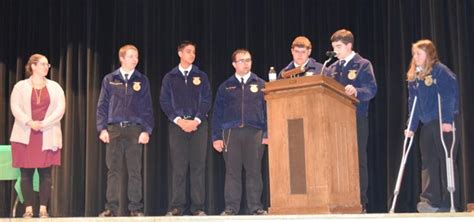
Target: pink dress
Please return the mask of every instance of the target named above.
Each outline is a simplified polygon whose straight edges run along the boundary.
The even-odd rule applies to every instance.
[[[61,163],[61,153],[59,148],[57,151],[48,150],[44,151],[42,149],[43,137],[43,133],[40,131],[31,130],[30,138],[28,144],[25,144],[16,142],[12,142],[12,166],[16,168],[42,168],[49,167],[53,165],[59,166]],[[46,87],[41,90],[41,94],[38,90],[33,89],[31,99],[32,119],[40,121],[44,119],[48,108],[50,103],[50,99],[48,91]],[[36,95],[40,95],[39,104],[37,102],[38,96]]]

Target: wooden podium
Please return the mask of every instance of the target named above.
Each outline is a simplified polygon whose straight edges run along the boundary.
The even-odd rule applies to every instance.
[[[319,75],[277,80],[266,84],[264,91],[267,104],[269,148],[270,192],[271,205],[268,211],[272,214],[301,214],[334,213],[361,213],[360,198],[356,122],[356,107],[357,99],[344,93],[344,87],[334,80],[327,77]]]

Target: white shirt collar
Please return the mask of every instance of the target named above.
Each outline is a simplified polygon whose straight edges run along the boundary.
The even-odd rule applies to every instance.
[[[132,79],[131,78],[134,72],[134,69],[129,72],[126,72],[121,66],[119,70],[124,80],[125,78],[126,80],[125,75],[125,74],[129,74],[128,79]]]
[[[250,77],[251,73],[251,72],[249,72],[243,76],[241,76],[236,73],[235,72],[235,77],[237,78],[239,82],[241,82],[241,78],[245,79],[244,80],[244,82],[245,84]]]
[[[346,58],[342,59],[343,60],[345,61],[344,67],[353,59],[356,54],[353,50]]]
[[[308,63],[309,61],[309,57],[307,60],[303,65],[304,68]],[[294,62],[293,63],[296,69],[297,68],[301,66],[299,65]]]
[[[186,69],[184,69],[179,63],[178,68],[183,76],[184,76],[184,71],[188,71],[188,75],[189,74],[192,68],[192,64]]]

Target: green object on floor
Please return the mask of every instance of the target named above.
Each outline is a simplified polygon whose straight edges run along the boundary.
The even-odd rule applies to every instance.
[[[0,180],[16,180],[15,187],[16,193],[17,191],[18,198],[23,204],[24,200],[21,190],[21,176],[20,169],[18,168],[13,168],[12,165],[12,161],[11,146],[9,145],[0,145]],[[33,182],[33,187],[34,191],[38,192],[39,190],[39,176],[37,170],[36,170],[34,175]]]

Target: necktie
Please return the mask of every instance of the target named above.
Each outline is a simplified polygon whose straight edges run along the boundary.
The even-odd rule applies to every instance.
[[[339,64],[337,68],[336,66],[337,70],[336,80],[339,81],[341,78],[344,66],[344,65],[346,62],[345,60],[341,60],[340,59]]]
[[[129,77],[128,79],[129,74],[124,74],[125,78],[125,94],[127,94],[128,90],[128,81]]]
[[[186,69],[184,72],[185,82],[186,85],[187,83],[188,72]]]
[[[340,62],[340,66],[343,67],[344,67],[344,66],[346,62],[345,60],[341,60]]]
[[[245,78],[241,77],[241,85],[244,85],[245,84],[244,79]]]

